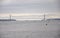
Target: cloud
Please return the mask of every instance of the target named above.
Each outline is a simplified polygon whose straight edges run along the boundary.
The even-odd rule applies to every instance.
[[[0,0],[2,2],[0,3],[4,5],[11,4],[19,4],[30,3],[53,3],[57,1],[55,0]]]
[[[13,0],[14,2],[19,3],[39,3],[37,2],[41,3],[45,3],[48,2],[53,3],[51,2],[56,2],[56,0]]]
[[[0,13],[41,13],[41,12],[57,12],[58,9],[58,7],[57,7],[57,2],[56,2],[57,0],[2,0],[2,2],[1,2],[0,4],[2,5],[3,4],[3,6],[2,7],[0,7],[1,9],[0,9]],[[1,3],[3,3],[1,4]],[[1,1],[1,0],[0,0]]]
[[[11,4],[12,0],[0,0],[0,4],[2,5],[6,5]]]

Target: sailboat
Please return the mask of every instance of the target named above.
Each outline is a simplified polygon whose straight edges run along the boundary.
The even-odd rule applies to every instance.
[[[48,26],[47,25],[46,20],[46,16],[44,12],[44,17],[43,22],[44,20],[44,25]]]
[[[16,19],[12,19],[12,17],[13,16],[9,15],[9,19],[0,19],[0,21],[16,21]]]

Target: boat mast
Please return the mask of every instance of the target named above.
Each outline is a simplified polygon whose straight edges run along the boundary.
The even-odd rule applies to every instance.
[[[44,23],[47,27],[46,19],[46,16],[44,12]]]
[[[46,20],[45,17],[45,12],[44,15],[44,22]]]
[[[11,14],[9,16],[11,21]]]

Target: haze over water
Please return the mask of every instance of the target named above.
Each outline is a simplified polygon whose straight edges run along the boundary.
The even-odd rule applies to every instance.
[[[60,38],[60,0],[0,0],[0,20],[2,19],[5,20],[5,21],[0,21],[0,33],[0,38]],[[12,21],[10,19],[16,19],[16,21]],[[5,19],[9,19],[10,21],[6,21],[7,20]],[[44,17],[44,13],[45,15],[45,20]],[[10,17],[11,15],[11,18]]]

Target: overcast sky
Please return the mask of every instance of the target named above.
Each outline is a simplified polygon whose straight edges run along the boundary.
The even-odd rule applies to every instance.
[[[60,0],[0,0],[0,17],[2,14],[2,16],[6,15],[5,16],[9,14],[10,14],[14,15],[15,13],[15,16],[19,16],[20,13],[20,16],[22,12],[23,16],[22,14],[23,17],[25,13],[27,15],[32,14],[36,14],[34,15],[39,14],[43,14],[44,13],[51,14],[55,14],[54,17],[55,17],[55,15],[58,17],[60,17],[60,3],[59,5]],[[18,15],[16,15],[16,14],[17,14]],[[59,14],[59,15],[58,16],[58,14]],[[51,16],[51,15],[50,14],[50,16]]]
[[[39,14],[44,13],[59,13],[59,7],[60,9],[58,2],[60,0],[0,0],[0,15],[2,13],[6,13],[4,14],[9,13],[41,13]]]

